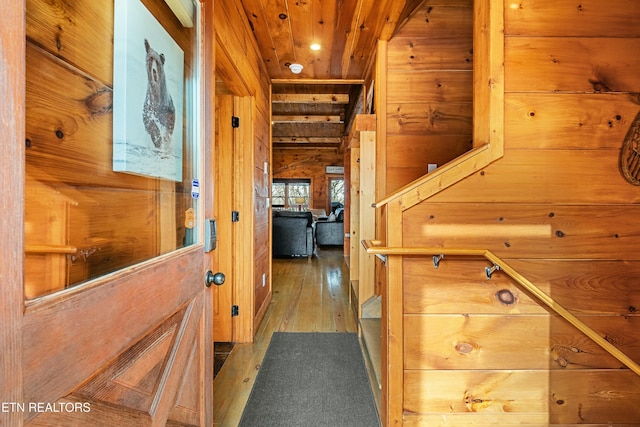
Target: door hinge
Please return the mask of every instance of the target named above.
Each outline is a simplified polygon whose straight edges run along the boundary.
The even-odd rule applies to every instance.
[[[232,128],[239,128],[240,126],[240,118],[236,116],[232,116]]]
[[[239,211],[232,211],[232,222],[239,222]]]
[[[231,312],[231,316],[234,317],[239,315],[239,306],[237,305],[233,305],[232,308]]]

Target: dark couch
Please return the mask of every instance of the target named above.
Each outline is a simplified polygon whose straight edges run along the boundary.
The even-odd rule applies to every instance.
[[[316,242],[318,246],[331,246],[344,245],[344,212],[341,207],[334,212],[335,220],[331,221],[327,220],[318,220],[316,223]]]
[[[272,255],[275,257],[312,256],[315,249],[314,232],[315,226],[311,212],[281,211],[273,211],[272,224]]]

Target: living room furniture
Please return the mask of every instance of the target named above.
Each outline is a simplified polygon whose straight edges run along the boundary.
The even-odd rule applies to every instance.
[[[273,257],[288,257],[305,256],[310,258],[314,254],[315,246],[314,232],[315,226],[311,212],[283,211],[273,211],[272,220],[272,253]]]
[[[327,217],[326,211],[323,209],[308,209],[312,214],[314,221],[318,221],[320,219],[326,219]]]
[[[340,208],[326,220],[318,220],[316,223],[316,244],[319,246],[340,246],[344,245],[344,210]]]

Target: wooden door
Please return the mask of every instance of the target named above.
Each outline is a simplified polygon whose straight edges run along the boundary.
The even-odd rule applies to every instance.
[[[234,335],[232,317],[233,294],[235,274],[233,270],[234,250],[232,227],[232,212],[234,208],[233,190],[234,186],[234,134],[232,126],[232,119],[234,108],[234,95],[216,95],[216,120],[215,147],[217,168],[216,173],[215,214],[219,226],[218,245],[215,256],[220,269],[227,272],[225,286],[214,289],[214,329],[213,336],[215,342],[234,342]]]
[[[249,342],[253,341],[255,319],[260,308],[256,309],[254,302],[258,297],[261,301],[266,300],[266,273],[261,281],[254,277],[254,263],[246,261],[255,259],[253,219],[254,195],[253,183],[255,170],[253,158],[253,120],[252,113],[254,106],[252,97],[226,93],[216,95],[216,173],[215,214],[219,223],[218,246],[215,256],[217,264],[227,277],[225,286],[214,289],[214,342]],[[231,122],[235,117],[235,125]]]
[[[103,276],[86,284],[26,301],[23,294],[24,285],[25,247],[23,237],[25,178],[25,30],[24,13],[26,1],[0,0],[3,12],[3,24],[0,29],[0,93],[5,101],[0,106],[0,177],[8,187],[0,194],[3,216],[0,226],[2,267],[0,271],[1,292],[0,309],[0,425],[130,426],[193,425],[211,425],[213,368],[211,288],[205,286],[205,270],[213,269],[211,253],[206,255],[200,242]],[[202,189],[197,223],[202,231],[203,217],[213,215],[213,178],[203,174],[200,180]],[[205,45],[201,71],[207,75],[213,72],[210,37],[203,37]],[[212,170],[210,144],[205,138],[201,143],[203,171]],[[203,6],[205,33],[212,34],[211,25],[213,20],[212,1]],[[213,121],[212,103],[205,99],[203,123]],[[210,125],[203,125],[202,135],[211,135]],[[202,93],[211,93],[211,83],[205,82]]]

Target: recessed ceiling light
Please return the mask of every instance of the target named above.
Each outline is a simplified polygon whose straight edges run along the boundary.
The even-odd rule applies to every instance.
[[[316,51],[320,50],[321,48],[320,44],[316,43],[314,43],[310,45],[310,49]]]

